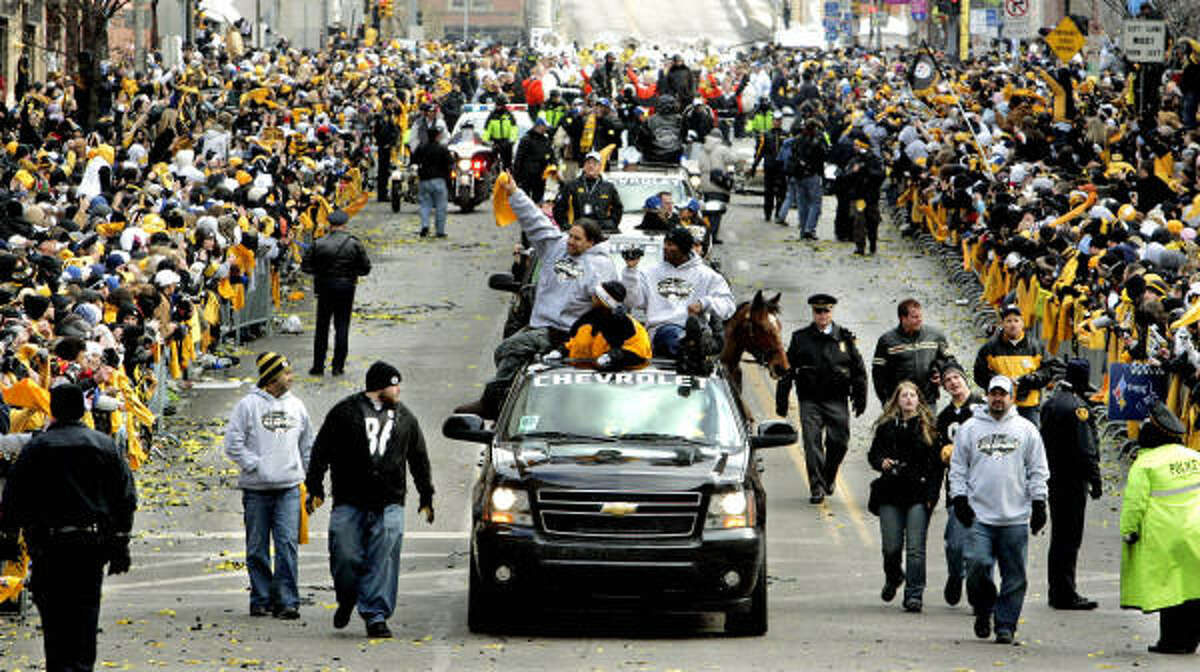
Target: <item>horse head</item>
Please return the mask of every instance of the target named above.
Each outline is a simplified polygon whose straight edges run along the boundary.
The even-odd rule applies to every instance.
[[[777,294],[769,299],[764,298],[760,289],[751,301],[741,305],[727,326],[727,342],[741,351],[749,352],[758,364],[767,368],[772,378],[777,378],[785,374],[789,367],[782,337],[782,324],[779,318],[781,294]]]

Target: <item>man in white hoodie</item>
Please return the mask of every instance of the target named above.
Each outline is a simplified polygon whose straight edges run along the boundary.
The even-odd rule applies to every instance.
[[[959,428],[951,461],[949,493],[956,517],[968,531],[965,551],[968,599],[975,608],[974,632],[978,638],[988,638],[994,620],[996,643],[1012,644],[1027,587],[1026,570],[1029,531],[1036,535],[1046,524],[1049,468],[1040,433],[1033,424],[1018,414],[1013,404],[1014,382],[1005,376],[993,376],[988,385],[986,406],[976,407],[974,415]],[[992,578],[994,566],[1000,566],[1001,584],[998,592]]]
[[[225,432],[225,454],[242,469],[237,486],[243,490],[244,521],[246,530],[246,564],[250,579],[250,616],[272,615],[284,620],[298,620],[299,597],[297,583],[297,566],[301,501],[298,487],[305,478],[315,434],[307,411],[302,401],[290,393],[293,376],[291,366],[283,356],[273,352],[263,352],[258,358],[259,379],[256,388],[237,403],[232,412]],[[272,569],[270,546],[274,542],[274,565]]]
[[[689,322],[698,323],[702,328],[705,323],[704,316],[711,316],[723,321],[729,319],[736,310],[736,302],[725,278],[710,267],[693,250],[695,239],[686,227],[676,227],[666,234],[663,245],[663,263],[644,272],[637,268],[640,257],[626,259],[627,267],[623,270],[622,281],[628,291],[625,303],[631,309],[645,310],[647,328],[651,332],[653,353],[657,356],[678,357],[681,353],[681,347]]]

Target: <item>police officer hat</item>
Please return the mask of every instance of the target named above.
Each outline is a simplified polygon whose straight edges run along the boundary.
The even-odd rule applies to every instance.
[[[1148,427],[1176,438],[1186,433],[1186,428],[1180,419],[1162,402],[1158,402],[1151,410],[1141,429],[1144,433]]]
[[[1001,309],[1000,314],[1001,319],[1003,319],[1010,315],[1014,315],[1021,316],[1022,314],[1020,309],[1017,305],[1013,304],[1008,304]]]
[[[349,216],[344,211],[339,209],[331,213],[328,217],[328,222],[330,226],[340,226],[344,225],[348,222]]]
[[[1090,364],[1088,360],[1080,358],[1074,358],[1067,361],[1065,379],[1071,386],[1075,390],[1079,392],[1086,392],[1089,386],[1090,370]]]
[[[831,295],[822,293],[818,293],[810,296],[808,299],[808,304],[814,308],[830,309],[837,304],[837,299]]]

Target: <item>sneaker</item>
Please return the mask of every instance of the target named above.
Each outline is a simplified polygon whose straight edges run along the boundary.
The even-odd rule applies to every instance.
[[[1190,655],[1196,653],[1196,647],[1182,647],[1167,645],[1161,643],[1148,646],[1148,651],[1152,653],[1174,655]]]
[[[995,636],[995,642],[998,644],[1014,644],[1014,635],[1012,632],[1005,630],[997,630]]]
[[[419,230],[419,235],[422,239],[423,238],[427,237],[429,234],[428,230],[424,229]]]
[[[249,610],[249,615],[252,617],[265,617],[271,615],[271,611],[267,607],[255,606],[251,606]]]
[[[301,617],[299,611],[295,608],[287,608],[279,610],[275,615],[275,617],[281,620],[297,620]]]
[[[393,634],[385,621],[377,621],[372,623],[368,623],[366,627],[367,637],[375,639],[392,638]]]
[[[340,376],[344,375],[344,369],[342,368],[336,368],[331,370],[331,375],[337,377],[335,376]]]
[[[944,589],[944,597],[947,604],[953,606],[957,605],[961,599],[963,586],[961,578],[953,577],[949,577],[946,582]]]
[[[436,238],[446,238],[447,234],[443,232],[440,232],[436,234],[435,235]]]
[[[337,629],[342,629],[347,626],[354,608],[354,604],[343,604],[339,603],[337,608],[333,617],[333,626]]]
[[[894,583],[890,582],[885,582],[880,594],[881,598],[884,602],[889,602],[893,600],[901,583]]]
[[[906,599],[903,605],[904,611],[911,613],[920,613],[922,610],[922,603],[920,600],[912,599]]]
[[[991,635],[991,617],[990,612],[980,612],[975,613],[974,632],[977,637],[981,639],[985,639]]]
[[[324,372],[323,368],[318,367],[314,366],[308,371],[309,375],[320,377],[323,376],[323,372]]]

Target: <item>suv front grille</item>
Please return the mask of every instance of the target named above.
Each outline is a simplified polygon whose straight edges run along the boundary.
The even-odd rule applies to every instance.
[[[691,536],[700,513],[701,494],[697,492],[611,491],[542,489],[537,492],[538,509],[543,529],[548,533],[591,537],[655,538],[675,538]]]

